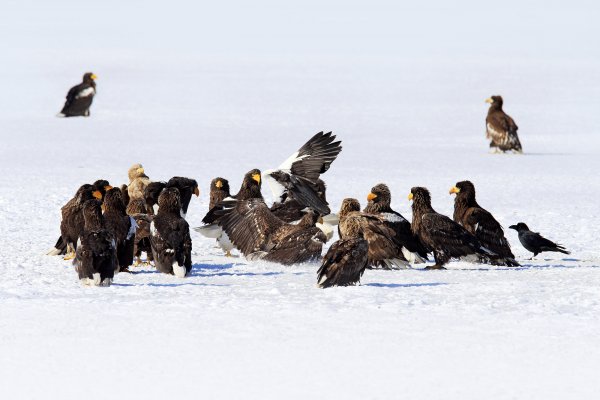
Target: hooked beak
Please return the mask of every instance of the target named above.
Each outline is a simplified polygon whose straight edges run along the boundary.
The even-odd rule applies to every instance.
[[[414,198],[412,191],[410,194],[409,192],[408,199],[409,201],[413,200],[413,196]]]
[[[258,183],[262,182],[261,181],[261,175],[259,174],[253,174],[252,177],[252,179],[256,181]]]
[[[109,185],[105,185],[107,186],[104,186],[104,190],[107,191],[111,190],[113,187]]]
[[[453,186],[449,191],[450,196],[452,194],[458,194],[460,191],[460,189],[455,186]]]
[[[141,175],[141,174],[145,174],[143,173],[145,172],[143,167],[141,167],[137,169],[136,172]]]
[[[488,98],[484,101],[487,103],[492,104],[494,102],[492,98]]]
[[[221,189],[223,185],[222,181],[218,180],[215,184],[216,187],[220,189],[220,187]]]
[[[93,74],[89,77],[93,80],[96,80],[97,79],[97,75],[95,74]]]
[[[367,200],[370,201],[378,197],[377,196],[377,195],[371,192],[370,192],[367,197]]]
[[[102,193],[98,190],[97,190],[92,193],[95,198],[99,200],[101,200],[103,196],[102,197]]]

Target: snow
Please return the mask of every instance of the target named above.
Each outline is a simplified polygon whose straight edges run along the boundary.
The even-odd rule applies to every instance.
[[[600,58],[595,3],[484,3],[363,6],[338,2],[285,5],[275,2],[200,5],[177,0],[166,3],[106,1],[95,5],[67,0],[46,3],[9,0],[0,18],[0,53],[0,227],[0,371],[1,393],[11,398],[182,398],[394,398],[495,399],[518,398],[594,398],[600,387],[596,373],[600,360],[600,212],[599,152]],[[431,189],[434,209],[451,216],[454,202],[447,189],[465,178],[475,182],[479,200],[505,227],[521,221],[572,251],[571,255],[544,253],[531,262],[512,229],[505,232],[522,267],[506,269],[453,261],[448,271],[366,271],[360,287],[316,289],[316,264],[291,267],[224,257],[214,242],[193,231],[192,275],[183,279],[158,273],[151,267],[133,268],[134,274],[118,274],[109,288],[82,287],[70,262],[44,255],[59,236],[60,209],[81,184],[105,177],[113,185],[127,183],[127,168],[139,161],[153,181],[183,175],[199,180],[202,195],[193,198],[186,219],[196,227],[207,210],[210,179],[223,175],[236,192],[245,171],[276,167],[316,132],[332,130],[343,142],[343,151],[325,175],[328,201],[336,212],[344,197],[357,197],[364,207],[371,186],[384,181],[391,189],[394,208],[410,220],[409,190],[414,185]],[[504,96],[504,108],[517,122],[525,155],[490,155],[485,137],[486,98],[495,93]],[[99,75],[90,118],[56,118],[68,90],[89,70]],[[492,16],[512,20],[513,30],[488,21]],[[500,47],[496,54],[486,46],[491,42]]]

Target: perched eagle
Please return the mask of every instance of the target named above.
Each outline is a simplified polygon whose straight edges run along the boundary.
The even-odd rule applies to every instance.
[[[497,255],[490,258],[491,263],[496,265],[519,266],[511,250],[510,245],[504,234],[503,228],[497,220],[493,217],[491,213],[484,209],[477,203],[476,198],[474,185],[469,181],[461,181],[450,189],[450,194],[456,194],[454,209],[453,219],[478,239],[483,246]]]
[[[128,175],[129,181],[128,188],[129,199],[144,198],[144,193],[145,189],[151,182],[149,178],[145,173],[145,171],[141,164],[133,164],[128,171]]]
[[[493,152],[501,152],[512,151],[516,153],[522,153],[522,147],[517,133],[518,127],[512,118],[502,110],[503,100],[501,96],[493,96],[485,100],[490,106],[486,119],[486,138],[491,139],[490,148]]]
[[[137,266],[141,264],[148,265],[153,261],[153,256],[150,241],[150,225],[152,221],[152,215],[148,215],[146,206],[146,202],[142,199],[134,199],[129,202],[126,211],[128,215],[134,218],[137,226],[138,226],[135,232],[134,245],[134,252],[135,260],[133,265]],[[142,262],[141,258],[142,252],[146,252],[147,262]]]
[[[115,273],[119,270],[116,247],[114,238],[110,232],[105,228],[101,208],[101,204],[98,200],[92,199],[85,202],[83,206],[83,212],[85,224],[84,229],[79,238],[74,265],[80,280],[84,285],[105,286],[110,286]]]
[[[518,224],[509,226],[509,228],[517,231],[519,240],[525,249],[533,253],[534,253],[532,259],[540,253],[543,252],[559,252],[565,254],[570,254],[570,252],[566,250],[564,246],[560,245],[545,238],[538,233],[530,231],[527,225],[520,221]]]
[[[101,179],[91,184],[83,184],[77,191],[73,198],[68,201],[61,209],[62,218],[60,227],[61,235],[58,239],[53,249],[48,252],[47,255],[57,255],[66,254],[65,260],[69,260],[74,259],[77,240],[83,229],[84,225],[84,221],[82,211],[85,201],[95,198],[101,201],[106,191],[112,188],[106,180]]]
[[[344,286],[353,285],[360,283],[360,279],[369,264],[369,256],[368,258],[369,246],[367,240],[363,237],[362,224],[357,218],[348,218],[343,236],[330,247],[323,259],[322,264],[317,273],[317,278],[318,286],[322,288],[326,288],[334,286]]]
[[[158,200],[159,209],[157,214],[153,219],[151,223],[151,235],[150,240],[152,248],[153,256],[156,268],[161,272],[174,275],[180,278],[184,277],[192,270],[192,262],[191,258],[192,244],[188,224],[181,216],[180,212],[181,206],[180,195],[178,190],[174,188],[166,188],[161,194]]]
[[[380,216],[384,219],[386,225],[394,230],[397,238],[403,245],[401,250],[405,258],[412,263],[422,263],[427,257],[428,250],[425,248],[416,235],[412,232],[411,225],[402,215],[391,208],[391,192],[386,184],[380,183],[373,187],[367,197],[368,202],[363,212]]]
[[[121,272],[129,272],[128,267],[133,264],[135,237],[137,225],[135,219],[127,214],[120,188],[113,188],[107,192],[103,205],[104,207],[104,220],[106,229],[112,234],[116,244],[117,256],[120,269]]]
[[[224,208],[220,213],[219,224],[239,251],[250,260],[261,259],[288,265],[310,261],[320,258],[323,245],[327,240],[326,235],[315,225],[319,217],[314,211],[308,210],[300,221],[296,224],[288,224],[276,217],[262,199],[251,199],[243,201],[224,202]]]
[[[397,235],[394,229],[388,224],[383,216],[379,215],[360,212],[360,204],[357,199],[349,198],[343,200],[339,214],[339,222],[338,229],[340,237],[348,236],[347,230],[352,228],[355,224],[359,225],[365,239],[368,243],[369,268],[400,269],[404,269],[409,267],[410,265],[403,253],[404,244],[401,237]]]
[[[234,247],[228,236],[219,225],[220,212],[224,210],[222,202],[209,209],[202,221],[205,225],[201,227],[193,228],[204,236],[210,238],[216,238],[219,245],[225,252],[227,257],[231,256],[231,251]],[[232,209],[234,207],[230,201],[243,201],[253,199],[263,199],[261,192],[261,172],[257,169],[253,169],[245,174],[240,189],[237,194],[231,196],[224,199],[228,201]]]
[[[175,188],[179,190],[181,199],[181,215],[185,220],[192,195],[200,196],[199,188],[196,180],[184,177],[173,177],[167,182],[152,182],[147,185],[144,191],[144,197],[146,201],[147,207],[149,210],[153,210],[153,214],[156,213],[158,205],[158,199],[162,191],[166,188]]]
[[[458,258],[474,256],[478,259],[487,259],[495,254],[483,247],[479,240],[460,225],[449,218],[436,212],[431,205],[431,197],[429,191],[422,187],[413,187],[407,199],[413,200],[412,209],[413,213],[412,230],[419,238],[423,244],[434,253],[435,265],[426,267],[426,269],[445,269],[444,265],[452,258]]]
[[[329,214],[330,210],[326,201],[323,197],[318,195],[319,188],[317,182],[320,175],[327,171],[342,149],[340,141],[335,141],[336,136],[332,132],[326,133],[320,132],[315,135],[298,150],[287,159],[276,169],[264,171],[263,178],[270,186],[277,203],[284,204],[288,201],[294,200],[304,207],[308,207],[323,215]]]
[[[95,79],[97,79],[96,75],[92,73],[85,73],[83,76],[83,82],[71,88],[67,94],[65,103],[63,108],[57,116],[62,117],[84,116],[86,117],[90,116],[90,110],[89,110],[96,92],[96,86]]]
[[[215,207],[218,203],[222,202],[225,198],[230,197],[230,189],[228,180],[220,177],[212,179],[210,186],[209,203],[209,210]]]

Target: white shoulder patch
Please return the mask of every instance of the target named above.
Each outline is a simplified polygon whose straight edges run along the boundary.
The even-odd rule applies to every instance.
[[[406,221],[404,218],[396,214],[392,213],[382,213],[382,214],[387,222],[393,222],[391,223],[398,222],[402,222]]]
[[[93,87],[89,87],[81,91],[77,94],[75,98],[78,98],[87,97],[91,95],[95,94],[95,90]]]
[[[157,231],[155,227],[154,221],[152,221],[150,225],[150,231],[152,236],[155,236],[157,232]]]

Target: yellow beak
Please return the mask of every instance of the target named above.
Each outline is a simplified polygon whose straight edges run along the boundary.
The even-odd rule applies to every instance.
[[[489,98],[488,98],[484,101],[487,103],[491,104],[493,103],[493,99]]]
[[[449,194],[453,194],[457,193],[456,194],[460,192],[460,189],[455,186],[454,186],[449,190]]]
[[[413,193],[409,193],[408,198],[409,202],[411,200],[413,200]]]
[[[143,167],[137,169],[137,173],[141,175],[141,174],[145,174],[143,173],[145,172]]]
[[[104,190],[107,191],[111,190],[113,187],[109,185],[108,185],[104,187]]]
[[[252,177],[252,179],[256,181],[258,183],[262,182],[261,181],[261,175],[259,174],[253,174]]]
[[[223,186],[222,181],[218,180],[215,184],[216,187],[220,189]]]
[[[96,80],[97,79],[97,75],[93,74],[92,73],[91,78],[92,80]]]
[[[196,186],[194,189],[194,195],[196,195],[198,197],[200,193],[199,188]]]
[[[100,200],[103,197],[101,192],[97,190],[92,193],[95,198]]]
[[[373,199],[377,198],[377,195],[371,192],[371,193],[368,194],[367,199],[369,201],[373,200]]]

